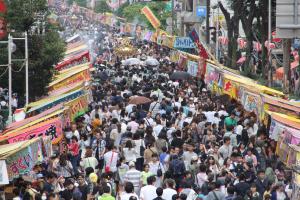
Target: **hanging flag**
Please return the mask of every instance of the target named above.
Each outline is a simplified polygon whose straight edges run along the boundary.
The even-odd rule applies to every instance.
[[[203,59],[205,60],[209,58],[208,54],[206,50],[202,44],[201,43],[199,39],[199,36],[196,30],[194,28],[189,34],[189,36],[191,39],[195,44],[198,49],[199,53],[199,56]],[[206,72],[206,62],[202,62],[203,64],[203,66],[199,66],[202,71],[201,73],[200,71],[200,76],[204,77],[204,76]]]
[[[159,28],[161,25],[160,21],[159,21],[148,6],[146,6],[141,9],[142,14],[144,14],[151,24],[155,29]]]

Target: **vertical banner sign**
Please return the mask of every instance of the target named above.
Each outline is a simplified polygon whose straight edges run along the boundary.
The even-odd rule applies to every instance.
[[[7,10],[6,7],[4,0],[0,0],[0,40],[5,37],[7,33],[6,30],[6,24],[4,16]]]
[[[187,72],[191,75],[195,77],[197,76],[198,70],[198,63],[193,61],[188,60],[187,65]]]
[[[197,47],[199,52],[199,56],[204,59],[205,59],[205,60],[209,58],[208,54],[206,50],[201,43],[199,39],[199,37],[195,29],[193,29],[189,34],[189,36],[193,42],[194,42]],[[202,72],[201,76],[204,76],[206,71],[206,62],[204,62],[204,64],[202,68],[203,71]]]
[[[84,95],[67,103],[68,106],[70,106],[70,115],[71,121],[73,121],[79,116],[83,115],[88,109],[88,96],[86,95]]]
[[[7,156],[6,162],[7,166],[7,170],[9,178],[10,181],[16,178],[29,172],[37,162],[38,161],[41,149],[39,149],[39,144],[42,140],[39,140],[24,148],[8,157]]]
[[[142,14],[144,14],[151,24],[155,29],[159,28],[161,25],[160,21],[159,21],[148,6],[146,6],[141,9]]]

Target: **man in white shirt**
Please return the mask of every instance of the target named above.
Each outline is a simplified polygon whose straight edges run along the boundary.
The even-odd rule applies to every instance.
[[[146,118],[144,118],[144,119],[146,126],[154,127],[152,126],[155,124],[153,119],[151,117],[151,112],[148,112]]]
[[[135,193],[137,193],[138,194],[140,190],[141,184],[142,186],[142,182],[141,179],[142,181],[141,172],[137,170],[136,171],[135,164],[133,161],[130,161],[129,164],[129,170],[125,173],[124,177],[124,181],[126,182],[130,182],[134,185],[134,189]]]
[[[157,96],[153,96],[153,100],[155,100],[150,104],[149,111],[150,112],[152,113],[152,117],[155,118],[156,114],[158,114],[160,110],[160,103],[158,102],[158,98]]]
[[[147,178],[147,184],[149,184],[141,188],[140,195],[140,199],[143,200],[152,200],[157,197],[156,190],[157,189],[154,185],[156,181],[156,180],[155,176],[151,176]]]
[[[165,200],[172,200],[173,195],[177,194],[177,192],[174,188],[173,190],[175,184],[174,180],[170,179],[166,179],[165,182],[166,187],[163,191],[162,199],[163,198]]]
[[[125,192],[122,192],[120,195],[120,200],[129,200],[131,196],[136,197],[137,200],[139,200],[139,199],[136,193],[134,193],[134,187],[132,183],[131,182],[127,182],[125,185],[124,190],[125,188]]]

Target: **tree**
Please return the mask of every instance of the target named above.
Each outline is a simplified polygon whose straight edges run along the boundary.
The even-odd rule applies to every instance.
[[[98,1],[96,2],[95,11],[96,13],[100,13],[111,12],[111,9],[106,2],[106,0],[100,0],[98,3]]]
[[[12,33],[14,37],[18,37],[25,31],[29,31],[28,39],[29,61],[29,91],[31,100],[46,94],[48,85],[50,82],[54,72],[53,67],[56,64],[63,58],[65,49],[65,43],[59,36],[56,29],[52,27],[52,25],[46,23],[45,31],[46,29],[45,35],[38,35],[30,34],[31,28],[34,24],[36,13],[44,13],[47,11],[46,0],[15,0],[8,2],[8,9],[7,14],[5,17],[11,29],[16,30]],[[12,75],[13,79],[13,92],[17,92],[21,99],[24,95],[25,91],[25,79],[24,64],[20,62],[18,63],[14,62],[12,67],[13,71]],[[12,54],[13,58],[24,58],[24,42],[20,41],[14,41],[18,50]],[[2,45],[0,48],[0,64],[7,64],[7,47]],[[6,87],[8,84],[8,76],[6,72],[0,80],[0,85]],[[0,73],[1,75],[4,71],[2,69]]]
[[[6,20],[8,21],[9,25],[9,29],[14,30],[17,32],[21,32],[30,30],[35,21],[37,14],[41,13],[45,13],[47,9],[47,4],[46,0],[15,0],[11,1],[6,1],[6,4],[8,8],[7,11]]]
[[[254,19],[256,16],[256,12],[257,8],[255,0],[251,0],[239,1],[237,0],[236,2],[238,6],[240,9],[238,13],[239,13],[242,26],[246,36],[247,41],[246,54],[246,60],[244,64],[244,70],[243,70],[247,75],[251,75],[250,61],[251,61],[253,49],[253,43],[254,39],[253,30],[253,23]]]
[[[233,68],[236,68],[237,56],[237,40],[239,36],[239,20],[240,20],[238,12],[240,8],[237,6],[240,4],[235,3],[235,1],[233,0],[231,3],[231,7],[234,11],[234,13],[231,17],[231,15],[223,5],[221,1],[218,2],[220,9],[224,15],[227,27],[229,43],[228,46],[228,54],[226,58],[226,65]]]

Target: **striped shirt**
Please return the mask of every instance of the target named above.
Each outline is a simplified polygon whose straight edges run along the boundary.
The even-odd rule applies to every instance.
[[[135,169],[129,169],[126,173],[124,177],[124,182],[131,182],[134,186],[135,188],[140,187],[141,179],[141,172]]]

